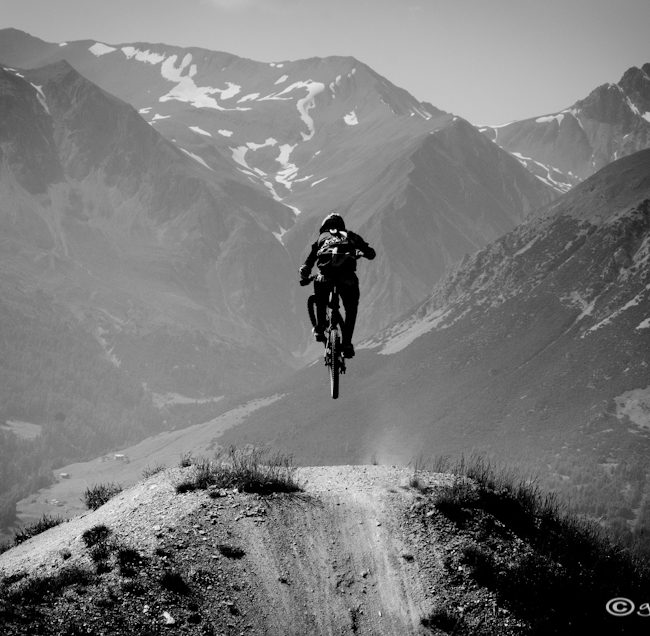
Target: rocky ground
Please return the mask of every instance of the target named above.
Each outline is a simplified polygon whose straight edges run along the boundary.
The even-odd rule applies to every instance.
[[[299,468],[296,475],[304,491],[263,496],[216,488],[178,494],[175,487],[194,467],[167,469],[117,496],[103,506],[51,529],[0,555],[0,613],[4,635],[95,634],[281,634],[531,634],[527,623],[502,604],[491,590],[478,584],[466,557],[476,536],[441,514],[432,503],[435,490],[451,478],[447,475],[420,472],[416,480],[412,469],[383,466]],[[506,559],[509,551],[518,549],[516,540],[502,528],[484,528],[485,537]],[[103,539],[90,546],[88,531],[98,527]]]

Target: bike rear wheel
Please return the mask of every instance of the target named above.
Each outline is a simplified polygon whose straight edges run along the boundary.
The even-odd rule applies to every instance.
[[[339,380],[340,368],[339,364],[340,348],[340,341],[338,329],[331,329],[329,335],[330,361],[329,372],[330,370],[330,384],[331,396],[333,399],[337,399],[339,394]]]

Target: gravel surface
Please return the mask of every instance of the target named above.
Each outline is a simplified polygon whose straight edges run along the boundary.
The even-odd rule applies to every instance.
[[[455,633],[524,633],[499,610],[489,593],[464,581],[450,581],[448,562],[458,537],[432,507],[430,492],[451,478],[446,475],[420,473],[418,487],[410,486],[413,470],[383,465],[301,468],[295,472],[304,492],[263,496],[216,489],[177,494],[175,487],[193,468],[167,470],[118,495],[102,507],[49,530],[0,556],[5,634],[267,634],[271,635],[342,634],[444,634],[430,618],[442,604],[459,614],[470,631],[459,630]],[[110,530],[109,555],[97,560],[82,534],[101,523]]]

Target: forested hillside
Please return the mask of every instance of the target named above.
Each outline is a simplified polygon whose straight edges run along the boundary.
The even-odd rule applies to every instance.
[[[0,425],[9,420],[22,420],[42,425],[42,433],[32,439],[22,439],[11,432],[0,428],[0,526],[7,526],[13,521],[16,501],[52,480],[52,467],[96,455],[106,450],[140,438],[159,429],[162,417],[140,384],[134,383],[109,360],[97,341],[64,313],[42,292],[30,295],[15,287],[9,291],[6,287],[0,295]]]

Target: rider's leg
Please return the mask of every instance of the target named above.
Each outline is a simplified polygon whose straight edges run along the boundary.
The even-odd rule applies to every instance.
[[[355,279],[346,281],[338,286],[340,296],[343,302],[345,313],[345,317],[343,333],[343,346],[352,346],[352,338],[355,326],[360,295],[358,280],[355,275]]]
[[[319,339],[319,335],[322,335],[324,331],[326,323],[326,311],[328,298],[330,287],[325,281],[314,281],[314,294],[316,298],[316,318],[317,324],[314,332],[317,339]]]

